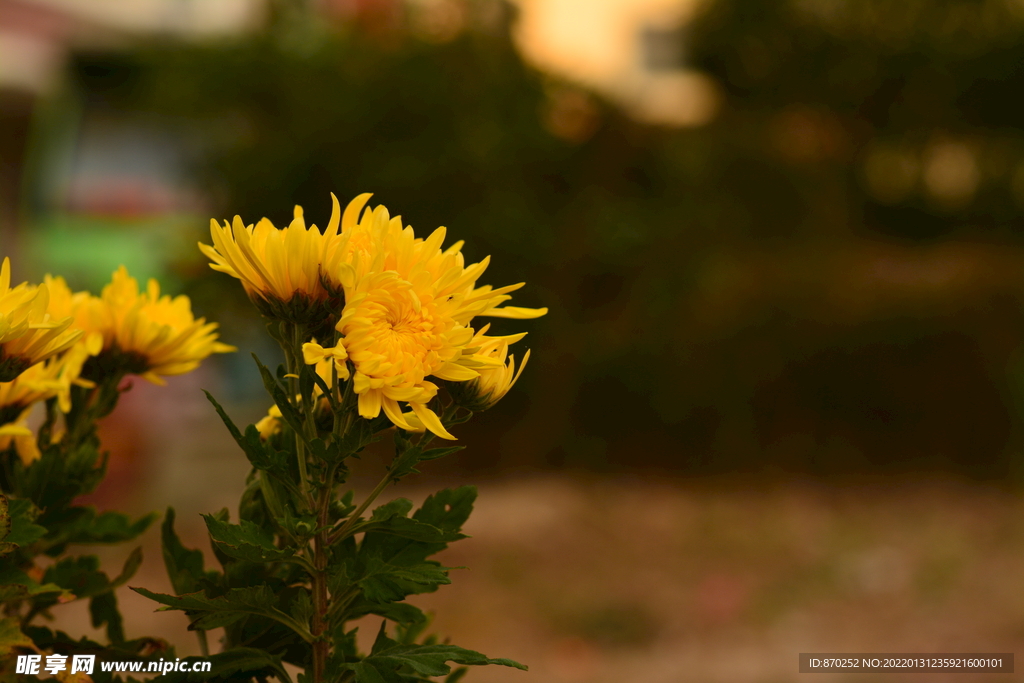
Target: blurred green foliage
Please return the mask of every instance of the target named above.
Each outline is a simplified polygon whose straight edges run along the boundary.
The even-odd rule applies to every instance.
[[[1019,382],[1006,369],[1021,342],[1020,249],[1024,187],[1024,99],[1021,94],[1024,24],[1015,3],[996,1],[715,0],[684,32],[689,63],[716,78],[724,99],[716,121],[697,130],[642,127],[599,98],[526,68],[510,40],[511,10],[494,2],[468,3],[469,27],[447,43],[422,39],[405,27],[281,12],[262,34],[218,44],[150,44],[117,54],[79,54],[74,80],[95,106],[130,115],[154,116],[202,141],[196,173],[222,218],[288,220],[297,202],[317,224],[326,224],[331,190],[343,201],[366,190],[422,233],[444,223],[472,259],[495,254],[487,282],[528,281],[516,304],[552,308],[523,344],[538,349],[523,382],[483,424],[502,433],[501,447],[464,466],[577,466],[597,469],[648,466],[681,473],[776,469],[822,473],[947,468],[977,476],[1004,476],[1013,471],[1022,417],[1013,397]],[[190,274],[199,309],[243,327],[240,288],[196,262]]]

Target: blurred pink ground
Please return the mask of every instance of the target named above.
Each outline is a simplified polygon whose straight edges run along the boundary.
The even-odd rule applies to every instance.
[[[432,630],[463,646],[528,663],[530,673],[496,667],[474,670],[466,680],[481,683],[714,683],[798,681],[797,652],[1012,652],[1024,636],[1024,506],[1020,498],[979,486],[945,481],[850,484],[840,487],[795,483],[754,488],[736,483],[692,484],[640,479],[608,480],[546,476],[482,484],[477,508],[466,530],[473,537],[457,543],[440,558],[448,565],[469,567],[452,571],[453,584],[412,601],[437,615]],[[154,604],[124,589],[120,592],[128,635],[159,634],[189,654],[198,649],[181,613],[153,613]],[[146,563],[130,584],[167,591],[156,528],[145,535]],[[1019,675],[878,675],[871,681],[922,681],[1023,680]],[[178,507],[184,543],[209,552],[197,514]],[[63,607],[57,625],[73,633],[90,632],[84,605]],[[120,564],[130,547],[103,553],[108,572]],[[391,492],[420,502],[433,488],[420,487]],[[815,675],[812,681],[855,680],[849,675]],[[360,629],[367,641],[379,623],[371,619]],[[355,482],[364,491],[372,484],[369,479]]]

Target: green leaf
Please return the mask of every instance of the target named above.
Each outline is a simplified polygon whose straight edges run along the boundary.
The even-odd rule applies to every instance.
[[[465,538],[466,536],[457,532],[444,531],[434,526],[406,517],[392,517],[392,518],[380,521],[368,521],[357,524],[353,527],[351,533],[372,532],[391,535],[432,544],[444,544]]]
[[[471,514],[477,495],[477,490],[475,486],[463,486],[453,489],[445,489],[429,496],[420,508],[413,515],[413,519],[426,523],[449,532],[459,532]]]
[[[408,499],[398,498],[378,507],[372,513],[370,519],[356,524],[351,530],[351,534],[376,532],[429,543],[442,545],[467,537],[456,530],[447,531],[427,523],[406,516],[414,505]]]
[[[410,474],[420,472],[416,467],[418,463],[443,457],[462,450],[463,446],[444,447],[431,449],[424,451],[421,446],[414,445],[399,432],[395,433],[396,456],[389,466],[389,470],[393,480],[397,480]]]
[[[10,655],[15,647],[33,647],[33,643],[31,639],[20,630],[18,618],[4,618],[0,620],[0,659],[4,659]]]
[[[447,675],[451,670],[445,662],[454,662],[458,664],[479,666],[484,665],[497,665],[515,668],[522,670],[528,670],[527,666],[506,658],[489,658],[478,652],[452,645],[399,645],[383,650],[370,657],[367,661],[378,660],[401,663],[418,673],[428,676]]]
[[[383,603],[402,600],[409,594],[416,594],[436,590],[437,586],[451,583],[446,568],[435,562],[425,561],[401,566],[389,563],[377,557],[369,557],[366,561],[365,570],[356,582],[367,600]]]
[[[371,520],[376,521],[383,521],[396,516],[406,517],[413,507],[413,502],[405,498],[398,498],[375,508],[371,514]]]
[[[28,499],[9,498],[0,494],[0,550],[0,554],[5,554],[12,551],[16,548],[27,546],[46,535],[47,528],[33,523],[39,513],[38,509]]]
[[[405,448],[399,448],[395,457],[388,466],[389,473],[393,481],[397,481],[406,476],[413,473],[419,473],[415,466],[419,463],[422,450],[417,446],[409,446]],[[400,441],[396,433],[396,444]]]
[[[244,520],[239,524],[230,524],[211,515],[203,515],[211,537],[221,552],[233,558],[255,562],[269,562],[285,560],[294,557],[294,551],[281,549],[275,547],[273,533],[251,522]]]
[[[265,387],[282,413],[282,418],[301,438],[304,434],[302,423],[302,417],[290,402],[288,396],[267,367],[262,364],[256,354],[251,354],[258,366]]]
[[[309,594],[306,589],[301,588],[290,608],[290,612],[294,619],[299,623],[305,625],[309,624],[314,612],[314,608]]]
[[[237,444],[243,451],[254,468],[283,476],[288,473],[287,454],[274,448],[269,442],[262,439],[254,424],[247,426],[243,435],[223,408],[210,393],[204,392]]]
[[[241,447],[243,439],[242,435],[238,428],[233,421],[227,414],[221,405],[212,395],[209,391],[203,390],[203,392],[209,401],[214,407],[217,413],[233,438]]]
[[[450,455],[462,450],[466,447],[464,446],[455,446],[451,447],[446,447],[430,449],[425,451],[420,454],[419,459],[421,462],[436,459]]]
[[[391,670],[380,671],[375,665],[364,660],[363,662],[348,664],[342,664],[340,667],[355,672],[355,683],[405,683],[402,679],[395,671]]]
[[[75,596],[60,586],[52,583],[40,584],[31,578],[25,573],[13,567],[0,565],[0,603],[53,594],[53,600],[64,599],[71,599]]]
[[[155,593],[143,588],[131,587],[135,591],[166,606],[160,610],[181,610],[200,614],[189,626],[189,630],[218,628],[232,624],[250,615],[262,616],[279,622],[292,629],[309,643],[313,638],[307,629],[277,607],[277,597],[266,584],[258,586],[232,589],[222,596],[211,598],[200,592],[178,596],[172,596]]]
[[[478,652],[452,645],[436,644],[432,645],[400,644],[388,638],[383,623],[369,655],[361,663],[361,670],[357,670],[353,664],[342,665],[356,672],[357,680],[361,672],[366,677],[365,667],[372,667],[379,678],[387,683],[402,680],[397,673],[407,671],[426,676],[444,676],[451,673],[451,668],[447,662],[473,666],[486,665],[499,665],[528,670],[526,666],[509,659],[492,659]],[[364,680],[371,681],[373,677],[369,677]]]
[[[345,611],[345,618],[350,621],[370,614],[382,617],[404,626],[415,627],[427,622],[428,618],[420,609],[406,602],[390,602],[382,603],[369,601],[364,598],[359,598]]]
[[[181,543],[174,529],[175,511],[172,507],[168,507],[162,527],[162,546],[164,563],[174,591],[178,595],[197,592],[200,588],[199,579],[204,576],[204,561],[202,552],[196,549],[186,549]]]
[[[106,457],[99,452],[97,439],[88,439],[69,450],[59,443],[43,448],[39,458],[26,467],[18,469],[18,491],[41,509],[50,512],[64,510],[77,496],[93,491],[102,479],[106,470]],[[48,528],[53,528],[48,522],[48,515],[44,514],[39,523]]]
[[[143,553],[141,547],[137,547],[131,552],[123,565],[121,573],[109,584],[115,588],[124,585],[137,571],[143,560]]]
[[[114,645],[124,642],[123,620],[118,608],[116,597],[113,590],[90,598],[89,609],[93,628],[99,628],[106,624],[107,637]]]
[[[444,683],[457,683],[468,674],[469,670],[468,667],[461,667],[453,671],[450,675],[446,677]]]
[[[92,507],[80,507],[73,510],[78,513],[73,523],[68,526],[61,535],[61,541],[69,543],[94,544],[114,544],[134,539],[145,531],[157,517],[156,513],[147,514],[132,523],[128,515],[110,511],[98,515]]]
[[[105,573],[99,570],[99,559],[95,556],[82,556],[78,557],[65,557],[47,569],[44,575],[44,581],[55,584],[71,592],[78,598],[87,598],[111,591],[111,583]]]

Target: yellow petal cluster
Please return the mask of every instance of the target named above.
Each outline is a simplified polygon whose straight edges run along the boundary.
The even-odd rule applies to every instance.
[[[20,413],[38,402],[56,397],[60,408],[64,413],[70,410],[70,387],[75,384],[87,386],[92,384],[79,378],[82,366],[90,354],[88,346],[84,342],[75,345],[64,355],[30,367],[14,380],[0,383],[0,415],[7,415],[14,412]]]
[[[239,279],[252,300],[258,304],[266,304],[260,310],[269,315],[286,319],[298,318],[307,323],[310,316],[323,315],[317,306],[326,302],[333,296],[323,285],[321,268],[329,248],[338,237],[340,206],[333,194],[332,216],[323,234],[315,225],[306,226],[302,208],[296,205],[292,222],[286,228],[278,229],[265,217],[255,225],[245,225],[238,215],[231,224],[219,225],[211,219],[212,246],[199,243],[200,250],[212,261],[211,268]]]
[[[477,316],[525,319],[543,316],[548,309],[530,309],[505,305],[522,283],[497,288],[477,283],[489,265],[489,257],[467,266],[460,241],[443,249],[447,229],[441,227],[423,239],[384,207],[367,208],[371,194],[358,195],[343,211],[332,193],[332,215],[325,231],[306,225],[301,207],[295,207],[293,223],[280,230],[265,218],[252,227],[236,216],[232,224],[211,222],[212,245],[200,245],[212,268],[238,278],[253,301],[267,317],[317,327],[329,317],[341,339],[330,349],[313,341],[303,345],[304,362],[336,368],[338,378],[352,381],[360,415],[371,420],[383,412],[395,425],[411,431],[426,429],[443,438],[454,439],[429,405],[439,390],[431,378],[454,382],[475,382],[476,391],[486,392],[491,403],[504,395],[518,377],[507,347],[524,335],[490,338],[470,326]],[[261,432],[272,433],[280,417],[270,413],[261,423]]]
[[[267,440],[281,431],[282,418],[282,414],[279,407],[275,403],[268,411],[267,415],[256,422],[255,426],[263,440]]]
[[[92,382],[79,378],[84,362],[98,350],[82,339],[63,354],[32,366],[11,381],[0,383],[0,451],[5,450],[13,444],[25,465],[40,457],[34,434],[27,427],[27,417],[36,403],[56,398],[58,407],[67,414],[71,408],[71,386],[92,386]]]
[[[439,389],[428,377],[457,382],[479,380],[487,369],[508,373],[504,354],[499,351],[524,335],[491,339],[469,326],[477,315],[523,319],[543,316],[548,310],[502,306],[523,283],[497,288],[476,285],[489,263],[489,259],[466,266],[459,242],[443,250],[446,228],[439,228],[425,239],[416,237],[411,227],[403,227],[400,217],[392,218],[384,206],[363,210],[370,196],[364,193],[350,203],[341,219],[341,238],[328,245],[324,270],[327,281],[336,282],[345,290],[345,305],[335,329],[341,334],[345,357],[353,365],[353,389],[359,396],[359,413],[366,418],[376,418],[382,410],[395,425],[410,431],[425,428],[442,438],[453,439],[436,413],[427,406]],[[505,392],[515,379],[503,380],[504,374],[486,376],[491,389],[504,383]],[[404,413],[400,403],[407,403],[412,413]]]
[[[36,286],[23,283],[15,287],[10,286],[11,276],[9,258],[5,258],[0,269],[0,381],[10,381],[28,368],[60,353],[71,347],[83,335],[80,330],[69,329],[74,321],[71,317],[54,317],[49,310],[50,292],[46,283]]]
[[[491,407],[504,397],[518,380],[530,357],[530,351],[527,350],[517,370],[514,355],[508,354],[509,344],[519,340],[521,334],[508,337],[488,337],[484,334],[489,326],[485,326],[478,334],[475,341],[479,344],[476,354],[499,361],[499,364],[479,369],[479,377],[454,387],[453,391],[457,403],[474,411],[482,411]]]
[[[105,286],[99,298],[93,297],[83,303],[86,309],[77,316],[90,331],[98,333],[102,339],[102,355],[119,354],[124,357],[125,370],[140,375],[156,384],[163,384],[161,377],[186,373],[194,369],[211,354],[235,351],[233,347],[217,341],[216,323],[207,323],[204,318],[194,319],[189,298],[185,296],[172,297],[160,294],[159,283],[151,278],[145,291],[140,290],[137,282],[122,265],[113,275],[111,283]]]
[[[7,450],[13,446],[23,464],[28,465],[42,456],[35,437],[27,427],[25,421],[0,426],[0,452]]]

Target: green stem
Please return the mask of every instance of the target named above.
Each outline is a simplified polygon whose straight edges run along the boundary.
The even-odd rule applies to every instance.
[[[330,651],[330,643],[326,635],[331,607],[327,589],[328,535],[329,510],[333,497],[333,481],[338,465],[333,462],[326,470],[319,493],[317,512],[317,531],[314,541],[314,569],[311,573],[311,590],[314,607],[311,626],[314,639],[312,648],[313,660],[313,683],[322,683]]]
[[[334,467],[330,467],[327,474],[328,478],[320,492],[318,515],[318,531],[315,538],[314,571],[311,575],[311,588],[314,606],[312,621],[313,647],[313,683],[322,682],[329,653],[330,644],[326,637],[327,623],[327,615],[330,608],[327,586],[327,549],[328,545],[327,528],[329,510],[333,489],[330,482],[333,477]]]
[[[329,544],[334,544],[347,537],[347,535],[357,523],[363,513],[384,490],[391,481],[391,476],[389,472],[377,485],[371,493],[336,532],[329,539]]]
[[[209,657],[209,646],[206,631],[202,629],[198,629],[196,632],[199,643],[201,650],[202,655],[205,657]]]
[[[294,376],[289,378],[289,400],[294,400],[299,391],[299,385],[297,377],[302,370],[301,357],[301,349],[303,330],[300,325],[294,324],[292,328],[292,338],[289,343],[283,343],[289,374]],[[308,488],[308,477],[305,444],[301,434],[296,433],[295,438],[300,482],[300,491],[309,509],[313,509],[313,500]],[[307,402],[304,397],[299,397],[300,404]]]

